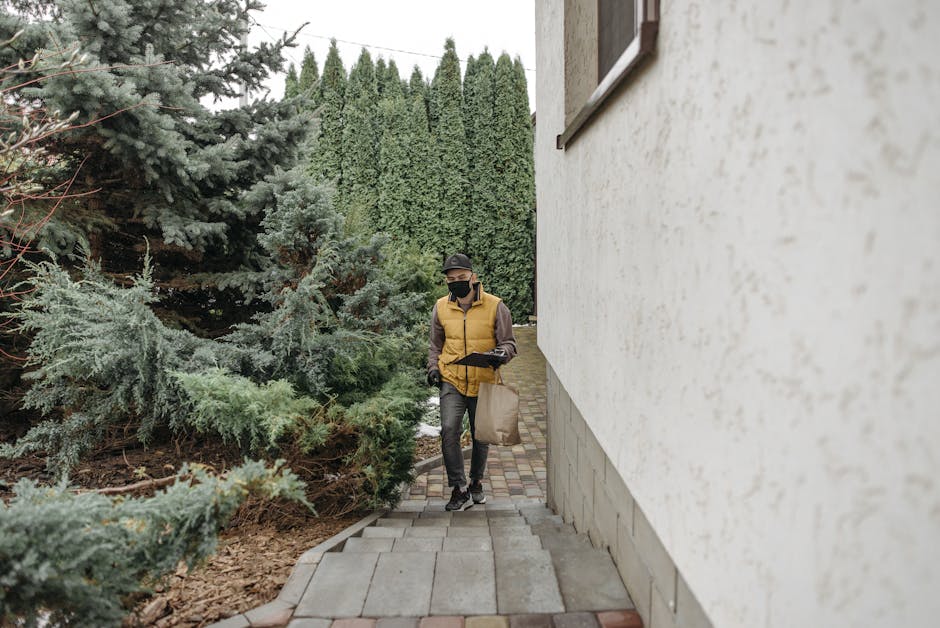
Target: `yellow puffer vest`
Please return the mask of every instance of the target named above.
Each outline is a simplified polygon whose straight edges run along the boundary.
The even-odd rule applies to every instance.
[[[438,364],[442,379],[450,383],[463,395],[473,397],[478,396],[480,382],[495,382],[495,372],[492,368],[457,365],[451,363],[473,352],[486,352],[496,347],[495,329],[497,307],[501,300],[497,297],[484,292],[479,284],[479,295],[465,314],[458,304],[447,296],[440,298],[436,304],[438,320],[444,328],[445,338]]]

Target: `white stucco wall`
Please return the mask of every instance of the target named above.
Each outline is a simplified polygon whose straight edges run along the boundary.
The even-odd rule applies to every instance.
[[[538,0],[537,13],[537,139],[539,344],[717,627],[937,626],[940,616],[940,94],[940,3],[927,1],[699,2],[663,0],[658,55],[565,152],[554,149],[564,125],[562,0]]]

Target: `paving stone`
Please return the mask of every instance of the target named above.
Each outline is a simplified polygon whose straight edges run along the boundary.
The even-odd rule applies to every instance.
[[[375,523],[376,526],[387,527],[412,527],[412,519],[400,519],[394,518],[390,519],[386,518],[380,518]]]
[[[595,613],[583,612],[575,612],[573,613],[567,613],[553,616],[553,621],[555,628],[599,628],[599,623]]]
[[[490,519],[503,518],[507,517],[510,518],[519,517],[521,516],[518,511],[514,508],[510,509],[502,509],[486,510],[486,516]]]
[[[459,511],[453,511],[451,514],[453,520],[462,520],[466,519],[469,520],[486,519],[487,517],[485,510],[479,509],[474,507],[467,510]]]
[[[429,610],[436,558],[435,553],[409,552],[380,554],[374,575],[362,612],[366,616],[427,616]]]
[[[452,519],[454,513],[450,511],[438,510],[426,510],[420,513],[420,518]]]
[[[333,620],[332,628],[375,628],[376,620],[369,618],[345,618]]]
[[[493,551],[493,543],[490,537],[448,537],[443,539],[443,552],[464,551]]]
[[[545,507],[544,499],[532,497],[519,497],[513,496],[512,499],[518,509],[522,509],[528,507]]]
[[[499,511],[503,510],[514,511],[518,510],[515,504],[510,498],[488,498],[487,502],[484,506],[486,511]]]
[[[530,527],[526,525],[527,526],[517,526],[495,527],[489,528],[491,536],[495,537],[508,536],[531,536],[531,531]]]
[[[494,517],[489,520],[489,525],[492,527],[515,527],[528,526],[527,521],[522,517]]]
[[[282,588],[277,599],[292,605],[296,605],[301,598],[309,583],[311,578],[318,565],[297,562],[293,568],[288,580]]]
[[[510,617],[510,628],[553,628],[552,616],[547,614],[526,614],[524,615],[514,615]]]
[[[442,544],[444,539],[440,538],[423,537],[411,537],[407,538],[395,539],[392,552],[435,552],[442,551]]]
[[[330,628],[334,620],[322,618],[296,618],[291,620],[287,627],[288,628]]]
[[[251,625],[247,618],[242,614],[237,614],[215,623],[211,624],[209,628],[250,628]]]
[[[299,617],[354,617],[360,615],[373,575],[379,554],[332,552],[324,555],[293,615]]]
[[[437,615],[465,615],[485,613],[496,613],[495,565],[492,552],[450,552],[438,555],[434,578],[434,584],[431,602],[431,613]]]
[[[540,538],[533,535],[526,536],[522,535],[514,536],[498,536],[492,538],[492,546],[494,550],[499,552],[525,550],[536,550],[543,549]]]
[[[353,537],[346,540],[343,550],[343,552],[387,552],[392,550],[394,538],[369,538]]]
[[[549,521],[561,523],[562,519],[547,507],[532,507],[520,508],[520,515],[524,517],[528,523],[533,524]]]
[[[491,532],[488,526],[452,526],[446,529],[448,537],[489,537]]]
[[[609,611],[597,613],[597,618],[602,628],[643,628],[643,623],[639,614],[633,610],[622,610],[620,611]]]
[[[580,551],[590,551],[594,549],[588,536],[581,534],[574,534],[566,532],[554,533],[546,532],[537,535],[541,538],[543,548],[555,552]]]
[[[435,616],[433,617],[426,617],[420,620],[419,628],[464,628],[464,618],[459,616]]]
[[[508,618],[499,616],[477,616],[473,617],[467,617],[465,620],[465,628],[508,628],[509,626]]]
[[[384,517],[392,519],[398,518],[403,519],[413,519],[417,517],[418,513],[413,512],[409,511],[398,510],[396,509],[385,514]]]
[[[427,506],[427,499],[422,499],[420,500],[402,500],[396,508],[395,511],[402,512],[412,512],[421,513]]]
[[[552,560],[558,580],[566,610],[571,611],[601,611],[625,609],[632,609],[633,605],[622,582],[619,574],[608,552],[603,550],[551,551]]]
[[[371,526],[363,529],[362,532],[362,538],[399,538],[403,536],[407,528],[402,528],[380,527]]]
[[[487,527],[489,524],[489,519],[484,515],[479,516],[467,517],[453,517],[450,522],[451,527],[464,527],[468,526],[479,527]]]
[[[565,611],[559,591],[550,553],[545,550],[530,550],[528,551],[515,551],[495,552],[498,612],[502,614],[557,613]]]
[[[433,527],[414,527],[406,529],[404,536],[407,538],[411,537],[426,538],[442,538],[447,536],[448,527],[440,526],[435,526]]]
[[[418,628],[419,618],[413,617],[386,617],[377,619],[376,628]]]
[[[284,625],[290,621],[294,606],[279,600],[274,601],[250,610],[244,613],[245,618],[249,620],[251,627],[279,627]]]
[[[577,534],[577,532],[571,524],[561,522],[561,523],[547,520],[540,522],[529,525],[534,533],[540,535],[544,533],[559,534]]]
[[[425,527],[446,526],[450,526],[453,521],[449,518],[443,518],[432,517],[428,518],[421,518],[414,520],[413,527]]]

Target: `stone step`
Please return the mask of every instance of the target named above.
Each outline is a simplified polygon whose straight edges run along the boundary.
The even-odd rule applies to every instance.
[[[565,612],[550,553],[546,550],[520,550],[517,551],[494,552],[496,575],[497,606],[499,615],[558,613]]]
[[[542,548],[553,552],[560,551],[590,551],[594,549],[589,537],[583,534],[576,534],[568,532],[553,532],[545,531],[536,535],[541,539]]]
[[[432,615],[447,615],[451,616],[472,615],[491,615],[496,613],[497,605],[494,556],[493,552],[470,552],[454,551],[438,555],[434,578],[434,582],[430,610]]]
[[[374,575],[363,606],[361,615],[369,617],[388,616],[421,617],[429,615],[433,580],[437,554],[432,552],[402,552],[380,554],[374,570]]]
[[[347,553],[356,553],[369,552],[373,553],[388,552],[392,551],[395,538],[375,538],[351,537],[345,541],[342,552]]]
[[[574,535],[578,534],[574,527],[570,524],[558,523],[551,521],[543,521],[529,525],[534,533],[540,535],[544,533],[561,534],[569,534]]]
[[[392,551],[396,553],[403,552],[439,552],[443,550],[443,544],[444,538],[432,538],[411,537],[405,538],[394,539]]]
[[[323,556],[295,610],[294,617],[355,617],[360,615],[373,578],[373,574],[379,557],[379,553],[359,553],[329,552]]]
[[[633,604],[625,588],[610,555],[607,551],[594,549],[590,550],[580,550],[572,551],[551,551],[552,561],[558,580],[566,611],[600,611],[633,608]]]
[[[382,525],[370,526],[363,529],[361,535],[362,539],[428,538],[434,538],[457,537],[461,538],[474,537],[532,536],[532,530],[530,526],[521,521],[499,519],[491,525],[482,524],[478,525],[428,525],[398,526]],[[380,524],[383,520],[379,519],[376,523]],[[388,551],[383,548],[376,551]],[[404,520],[390,520],[399,522]],[[378,543],[374,547],[381,547]]]
[[[406,528],[395,528],[370,526],[363,529],[361,535],[364,538],[403,538]]]

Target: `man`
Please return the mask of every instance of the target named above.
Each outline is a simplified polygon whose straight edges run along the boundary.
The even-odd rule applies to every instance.
[[[496,382],[495,370],[517,354],[510,311],[500,298],[484,292],[468,256],[460,253],[448,257],[443,266],[449,293],[436,302],[432,314],[427,382],[440,388],[442,450],[449,486],[453,487],[451,498],[445,508],[449,511],[462,510],[486,501],[481,481],[485,470],[489,445],[473,440],[469,486],[466,478],[460,440],[464,413],[469,412],[471,436],[475,436],[475,416],[480,382]],[[488,353],[490,367],[461,366],[454,363],[472,352]]]

